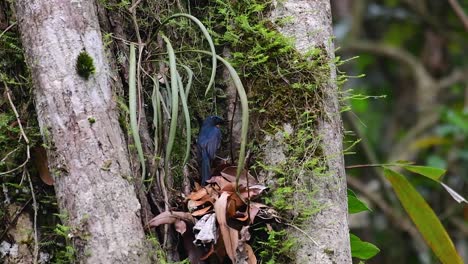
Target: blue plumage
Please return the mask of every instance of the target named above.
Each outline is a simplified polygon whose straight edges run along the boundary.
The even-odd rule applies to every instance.
[[[204,186],[206,185],[206,181],[211,178],[211,163],[214,159],[217,151],[220,146],[221,140],[221,132],[218,126],[224,121],[220,117],[214,116],[209,116],[204,121],[200,131],[197,144],[200,162],[201,178],[202,178],[201,185]]]

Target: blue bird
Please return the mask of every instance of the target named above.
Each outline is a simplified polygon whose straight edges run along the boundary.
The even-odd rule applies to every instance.
[[[206,181],[211,178],[211,163],[214,159],[217,151],[220,146],[221,140],[221,133],[219,125],[223,123],[223,119],[217,116],[208,116],[204,121],[201,128],[199,135],[197,144],[201,170],[201,185],[204,186],[206,185]]]

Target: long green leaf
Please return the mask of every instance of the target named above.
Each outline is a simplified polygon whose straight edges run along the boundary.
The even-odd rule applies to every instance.
[[[184,17],[189,19],[193,21],[199,28],[202,32],[208,42],[208,43],[210,47],[212,59],[212,68],[211,75],[209,83],[205,92],[205,95],[207,95],[210,89],[214,84],[216,73],[217,64],[216,53],[215,47],[211,37],[208,31],[201,21],[199,20],[195,17],[188,14],[178,13],[171,16],[165,20],[161,23],[161,26],[165,24],[171,20],[178,17]]]
[[[225,66],[228,70],[238,93],[241,105],[242,113],[241,143],[240,150],[238,161],[236,176],[236,188],[239,184],[240,175],[244,168],[246,146],[248,130],[249,116],[248,103],[248,99],[244,88],[239,76],[236,71],[229,62],[228,62],[221,57],[216,55],[217,59],[221,61]]]
[[[152,100],[152,105],[154,114],[153,115],[153,126],[155,131],[154,134],[154,146],[155,144],[154,153],[156,155],[158,155],[159,151],[160,140],[162,135],[162,121],[161,104],[161,100],[159,88],[159,80],[156,78],[152,77],[153,83],[153,90],[151,98]]]
[[[179,85],[179,89],[180,97],[183,109],[184,116],[186,124],[186,151],[185,156],[183,161],[183,165],[185,165],[188,161],[190,153],[191,139],[191,130],[190,117],[188,109],[187,100],[184,90],[182,80],[179,74],[178,73],[177,78]]]
[[[185,90],[185,95],[187,100],[188,100],[189,94],[192,84],[193,76],[193,72],[190,68],[185,65],[180,65],[186,70],[188,78],[187,84]]]
[[[399,165],[403,168],[410,171],[421,175],[429,178],[438,182],[440,182],[441,177],[445,174],[446,170],[439,168],[425,166],[407,165]]]
[[[176,59],[174,51],[169,39],[162,35],[163,40],[165,41],[168,53],[169,59],[169,63],[171,82],[170,80],[171,88],[171,119],[168,139],[167,142],[165,157],[165,165],[166,175],[168,175],[169,164],[169,160],[171,155],[174,143],[177,128],[178,108],[179,99],[178,96],[178,88]]]
[[[146,170],[145,161],[142,148],[139,132],[139,127],[137,123],[137,109],[136,74],[136,64],[135,45],[132,43],[130,46],[130,53],[129,86],[129,103],[130,121],[130,125],[134,141],[137,151],[139,159],[141,164],[142,174],[142,181],[144,181],[146,176]]]
[[[442,263],[447,264],[462,264],[463,262],[457,252],[451,240],[443,226],[433,211],[420,194],[415,189],[404,176],[394,171],[384,167],[384,175],[390,182],[404,208],[422,235],[429,246]]]

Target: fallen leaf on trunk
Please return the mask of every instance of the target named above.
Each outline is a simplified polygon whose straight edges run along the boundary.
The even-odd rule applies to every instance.
[[[42,181],[46,184],[50,186],[54,185],[54,180],[51,175],[48,166],[48,162],[47,153],[44,147],[40,146],[37,146],[33,148],[32,155],[32,159],[38,171],[40,177]]]

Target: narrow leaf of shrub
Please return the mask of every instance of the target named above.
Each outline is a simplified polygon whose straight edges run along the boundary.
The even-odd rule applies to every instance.
[[[442,263],[447,264],[461,264],[463,263],[445,229],[433,211],[423,198],[409,182],[404,176],[394,171],[384,167],[384,175],[390,182],[399,200],[410,217],[429,246]]]
[[[193,21],[199,28],[202,32],[209,44],[212,58],[212,68],[211,75],[209,83],[205,92],[205,95],[207,95],[210,89],[214,84],[216,73],[217,64],[216,53],[215,47],[212,39],[208,31],[201,21],[199,20],[195,17],[191,15],[182,13],[177,13],[168,18],[160,24],[162,25],[175,18],[180,17],[184,17],[189,19]]]
[[[363,260],[367,260],[373,257],[378,253],[381,252],[379,251],[381,250],[371,243],[362,241],[360,238],[355,235],[350,233],[350,237],[351,251],[352,257],[357,258]]]
[[[174,51],[169,39],[163,35],[162,37],[166,44],[169,60],[170,75],[171,81],[170,80],[171,90],[171,119],[168,139],[166,149],[165,163],[166,175],[168,175],[169,165],[169,161],[173,147],[177,128],[178,108],[179,101],[178,90],[177,72],[176,59]]]
[[[187,103],[187,99],[183,86],[182,80],[179,74],[177,74],[177,80],[179,85],[180,101],[181,101],[184,115],[186,127],[186,149],[185,156],[183,161],[183,165],[187,164],[189,157],[190,153],[191,141],[191,130],[190,117]]]
[[[137,123],[137,100],[136,77],[136,64],[135,45],[132,43],[130,46],[130,52],[129,87],[129,103],[130,125],[135,145],[137,151],[141,166],[142,174],[142,181],[145,181],[146,171],[145,161],[144,157],[140,138],[139,133],[139,127]]]
[[[442,176],[445,174],[446,170],[440,168],[424,166],[408,165],[401,165],[401,167],[407,170],[429,178],[438,182],[440,182]]]
[[[348,212],[349,214],[353,214],[365,211],[371,211],[371,210],[367,205],[367,204],[360,200],[352,190],[348,189],[347,191],[348,197]]]

